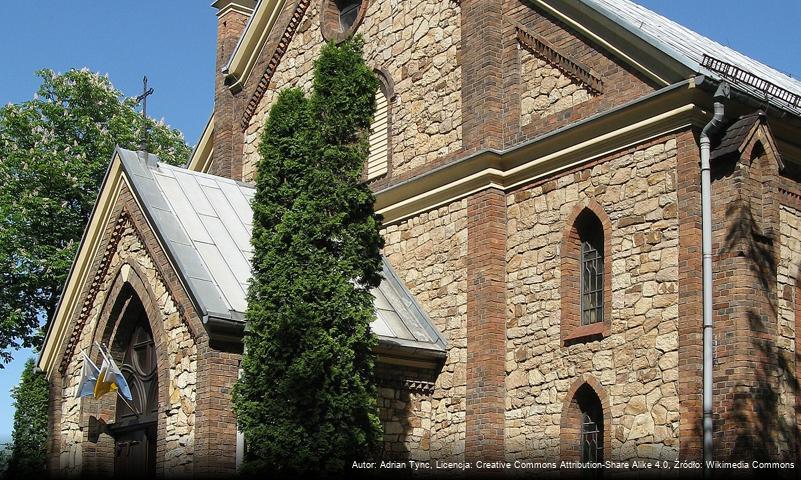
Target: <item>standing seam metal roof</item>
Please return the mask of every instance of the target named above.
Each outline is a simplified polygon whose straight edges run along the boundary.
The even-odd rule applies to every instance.
[[[252,186],[229,179],[192,171],[162,163],[153,154],[116,149],[134,192],[175,264],[203,315],[243,322],[247,305],[246,294],[251,273],[252,247],[250,243],[253,216],[250,203],[256,193]],[[372,292],[375,298],[376,320],[370,325],[384,346],[409,348],[444,353],[447,343],[384,258],[383,263],[383,282]]]
[[[585,4],[654,46],[696,72],[720,80],[725,79],[741,90],[763,100],[765,96],[762,91],[742,82],[724,76],[701,65],[705,54],[736,66],[797,95],[801,95],[801,81],[791,77],[745,55],[708,38],[629,0],[580,0]],[[801,108],[772,98],[770,103],[778,107],[801,115]]]

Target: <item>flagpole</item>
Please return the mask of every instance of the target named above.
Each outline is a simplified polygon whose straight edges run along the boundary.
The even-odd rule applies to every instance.
[[[136,410],[128,401],[122,394],[119,390],[114,390],[117,394],[124,402],[129,408],[136,416],[141,416],[141,413],[138,413]],[[103,356],[105,360],[109,360],[110,353],[107,355],[103,346],[96,341],[94,343],[98,348],[100,352]]]
[[[129,408],[137,417],[141,416],[128,401],[121,393],[119,390],[115,390],[120,399],[121,398]]]

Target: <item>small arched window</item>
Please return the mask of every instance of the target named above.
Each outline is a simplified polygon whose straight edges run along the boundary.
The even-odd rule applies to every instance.
[[[580,388],[576,393],[576,402],[581,413],[580,438],[580,444],[579,446],[582,462],[603,462],[604,455],[604,436],[603,409],[600,400],[590,386],[586,385]]]
[[[393,83],[388,74],[382,70],[376,70],[376,74],[381,82],[376,95],[376,109],[371,126],[369,140],[369,153],[366,168],[366,179],[369,181],[387,174],[389,169],[391,154],[391,104],[393,96]]]
[[[609,423],[611,419],[606,393],[601,385],[594,377],[586,376],[576,380],[568,391],[563,401],[560,424],[560,456],[562,460],[599,463],[603,463],[605,458],[605,449],[610,441]]]

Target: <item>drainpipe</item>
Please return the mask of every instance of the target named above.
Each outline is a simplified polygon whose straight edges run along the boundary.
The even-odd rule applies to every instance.
[[[725,82],[721,82],[714,96],[714,116],[703,129],[700,135],[702,222],[703,291],[703,416],[704,458],[705,464],[712,460],[713,448],[713,434],[712,403],[713,391],[712,372],[714,359],[713,346],[712,298],[712,230],[711,197],[710,146],[710,136],[715,134],[722,128],[725,108],[722,100],[730,98],[730,86]]]

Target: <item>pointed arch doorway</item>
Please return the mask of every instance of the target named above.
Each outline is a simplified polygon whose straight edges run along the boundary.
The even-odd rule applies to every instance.
[[[116,399],[116,420],[109,428],[114,440],[114,477],[133,478],[151,478],[156,476],[158,408],[158,367],[154,340],[145,308],[136,293],[130,290],[122,298],[127,297],[114,336],[112,351],[117,362],[122,357],[122,362],[119,366],[131,390],[132,401],[125,401],[119,394]]]

